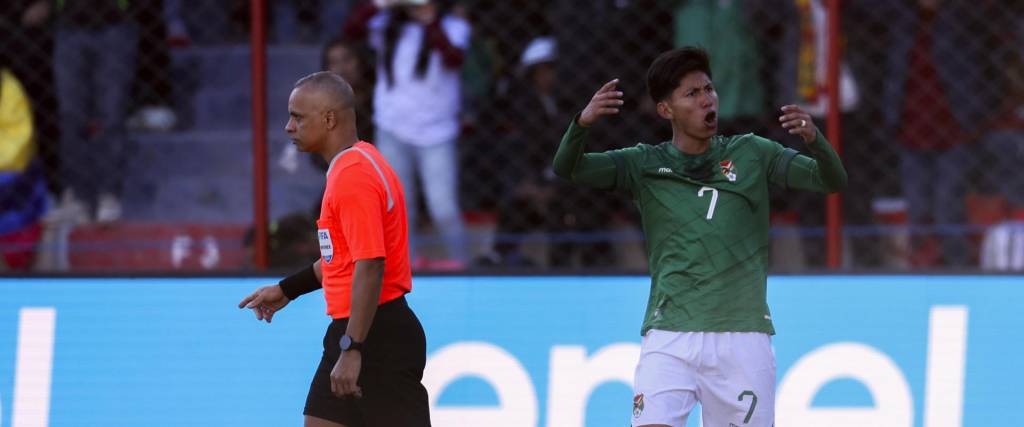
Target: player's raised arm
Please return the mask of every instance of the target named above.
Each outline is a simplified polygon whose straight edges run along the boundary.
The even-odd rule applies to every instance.
[[[579,125],[586,127],[590,127],[601,117],[607,115],[613,115],[618,113],[620,108],[623,104],[622,96],[623,92],[617,90],[618,79],[613,79],[602,86],[594,95],[588,104],[581,113],[577,121]]]
[[[799,107],[795,105],[787,105],[782,107],[782,114],[779,118],[780,124],[792,134],[800,135],[815,158],[799,155],[794,158],[788,168],[786,176],[788,188],[829,193],[843,190],[847,184],[847,174],[840,158],[814,124],[810,116]]]
[[[615,161],[605,153],[584,153],[587,129],[603,116],[617,114],[623,103],[623,92],[617,90],[618,78],[606,83],[597,91],[584,109],[572,122],[564,135],[554,158],[553,169],[557,175],[573,182],[597,188],[606,189],[614,188],[617,176]]]

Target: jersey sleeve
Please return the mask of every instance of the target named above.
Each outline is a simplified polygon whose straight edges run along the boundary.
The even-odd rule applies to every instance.
[[[788,180],[791,188],[828,193],[841,191],[846,187],[848,180],[847,173],[841,160],[828,141],[819,131],[815,142],[807,145],[814,158],[800,155],[795,158],[788,173]]]
[[[599,189],[608,190],[622,189],[631,190],[634,180],[631,171],[632,158],[639,150],[635,148],[630,148],[594,153],[585,153],[586,138],[588,131],[577,123],[578,115],[572,121],[562,139],[555,156],[553,163],[554,172],[559,176],[572,182]]]
[[[786,147],[775,141],[755,135],[750,135],[756,146],[763,166],[767,172],[767,178],[771,183],[779,186],[785,188],[787,187],[787,177],[788,169],[792,160],[798,153],[797,151]]]
[[[813,157],[800,154],[795,150],[783,146],[777,142],[755,136],[755,140],[761,150],[762,160],[766,163],[769,181],[784,188],[828,193],[842,190],[847,184],[847,175],[841,161],[829,143],[819,131],[816,140],[812,143],[807,145]]]
[[[349,167],[339,173],[339,180],[346,184],[340,187],[335,197],[336,214],[340,228],[353,260],[373,259],[385,256],[385,242],[383,225],[386,199],[385,190],[379,177],[360,167]]]
[[[639,146],[630,147],[603,152],[612,159],[616,168],[616,182],[613,189],[633,192],[638,181],[635,165],[637,159],[640,154],[641,150]]]

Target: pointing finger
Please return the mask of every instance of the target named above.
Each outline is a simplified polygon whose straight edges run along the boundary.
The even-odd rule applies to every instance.
[[[243,299],[238,305],[238,308],[253,308],[249,306],[248,306],[252,300],[253,301],[258,296],[259,292],[257,291]]]
[[[615,88],[620,79],[616,78],[604,84],[598,91],[598,93],[601,93],[606,92]]]
[[[246,307],[251,308],[256,307],[262,304],[264,299],[264,298],[263,294],[258,291],[252,296],[252,297],[250,301]]]

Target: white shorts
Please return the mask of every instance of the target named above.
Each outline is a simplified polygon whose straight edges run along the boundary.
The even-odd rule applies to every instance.
[[[640,356],[635,375],[632,426],[652,425],[685,426],[689,414],[697,402],[701,404],[703,425],[709,427],[771,427],[774,423],[776,367],[770,336],[764,333],[734,332],[715,333],[707,332],[674,332],[659,330],[650,330],[643,339]]]

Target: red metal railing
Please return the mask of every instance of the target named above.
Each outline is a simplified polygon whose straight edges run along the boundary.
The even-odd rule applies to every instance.
[[[265,22],[266,4],[265,0],[251,0],[250,7],[251,30],[250,35],[252,92],[252,130],[253,152],[253,188],[254,212],[253,216],[255,232],[254,241],[255,265],[258,270],[265,270],[268,265],[268,175],[267,166],[266,67],[266,33]]]

